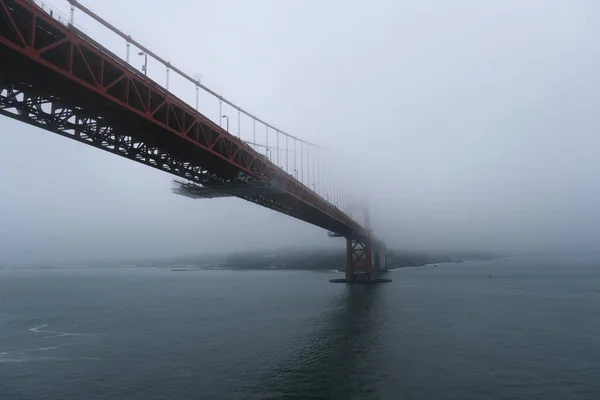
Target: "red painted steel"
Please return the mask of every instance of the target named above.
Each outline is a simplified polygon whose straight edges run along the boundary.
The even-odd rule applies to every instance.
[[[346,281],[355,281],[359,280],[364,281],[368,281],[374,278],[373,271],[371,248],[372,244],[370,237],[367,235],[357,239],[347,238],[347,254],[346,277]]]
[[[346,281],[352,281],[354,278],[353,251],[352,244],[352,239],[350,238],[346,238],[346,266],[345,277]]]
[[[379,273],[383,271],[387,270],[387,251],[384,243],[373,236],[370,229],[370,224],[369,211],[366,203],[362,204],[365,229],[363,233],[356,237],[347,238],[347,256],[345,277],[346,281],[369,281],[376,280]],[[381,261],[380,250],[383,250],[385,259]]]
[[[68,27],[55,20],[34,4],[26,0],[0,0],[0,110],[3,114],[63,135],[206,185],[232,181],[241,175],[250,180],[278,182],[285,187],[285,195],[271,197],[257,196],[244,198],[345,236],[360,236],[365,230],[360,224],[244,143],[127,64],[98,43],[73,26]],[[188,167],[195,169],[195,173],[183,171]],[[136,153],[142,146],[144,155]],[[43,104],[50,105],[50,111],[44,108]]]

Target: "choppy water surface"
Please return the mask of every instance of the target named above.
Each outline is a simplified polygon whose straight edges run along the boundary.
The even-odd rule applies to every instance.
[[[441,399],[600,399],[600,261],[560,259],[517,259],[508,261],[476,262],[392,271],[393,283],[372,286],[349,286],[327,282],[337,274],[310,272],[249,271],[245,272],[221,271],[179,272],[151,269],[15,271],[0,271],[0,399]]]

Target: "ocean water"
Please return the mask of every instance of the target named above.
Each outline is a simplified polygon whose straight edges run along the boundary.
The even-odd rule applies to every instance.
[[[0,399],[448,399],[600,399],[600,261],[565,259],[522,259],[470,262],[391,271],[392,283],[369,286],[349,286],[327,282],[338,273],[300,271],[198,271],[178,272],[154,269],[92,269],[0,271]]]

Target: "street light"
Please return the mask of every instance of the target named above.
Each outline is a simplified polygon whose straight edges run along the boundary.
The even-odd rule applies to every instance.
[[[196,81],[196,109],[198,112],[199,108],[199,89],[200,83],[202,79],[202,75],[201,74],[197,74],[195,77]]]
[[[143,51],[142,51],[137,54],[140,56],[144,56],[144,64],[142,68],[142,70],[147,77],[147,54]]]
[[[228,115],[222,115],[222,118],[225,119],[226,119],[226,129],[228,133],[229,131],[229,119]]]

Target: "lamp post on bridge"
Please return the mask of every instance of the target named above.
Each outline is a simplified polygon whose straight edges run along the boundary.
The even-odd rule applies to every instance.
[[[196,111],[200,110],[199,109],[199,92],[200,86],[199,88],[202,79],[202,75],[201,74],[197,74],[195,77],[196,81]]]
[[[170,64],[167,64],[166,71],[166,89],[169,90],[169,78]]]
[[[145,76],[147,76],[147,54],[143,51],[142,51],[137,54],[140,56],[144,56],[144,64],[142,68],[143,71]]]
[[[229,116],[227,115],[222,115],[222,118],[225,119],[226,119],[226,129],[228,133],[229,131]]]
[[[74,26],[74,18],[75,8],[73,4],[70,4],[70,19],[69,24],[72,26]]]

